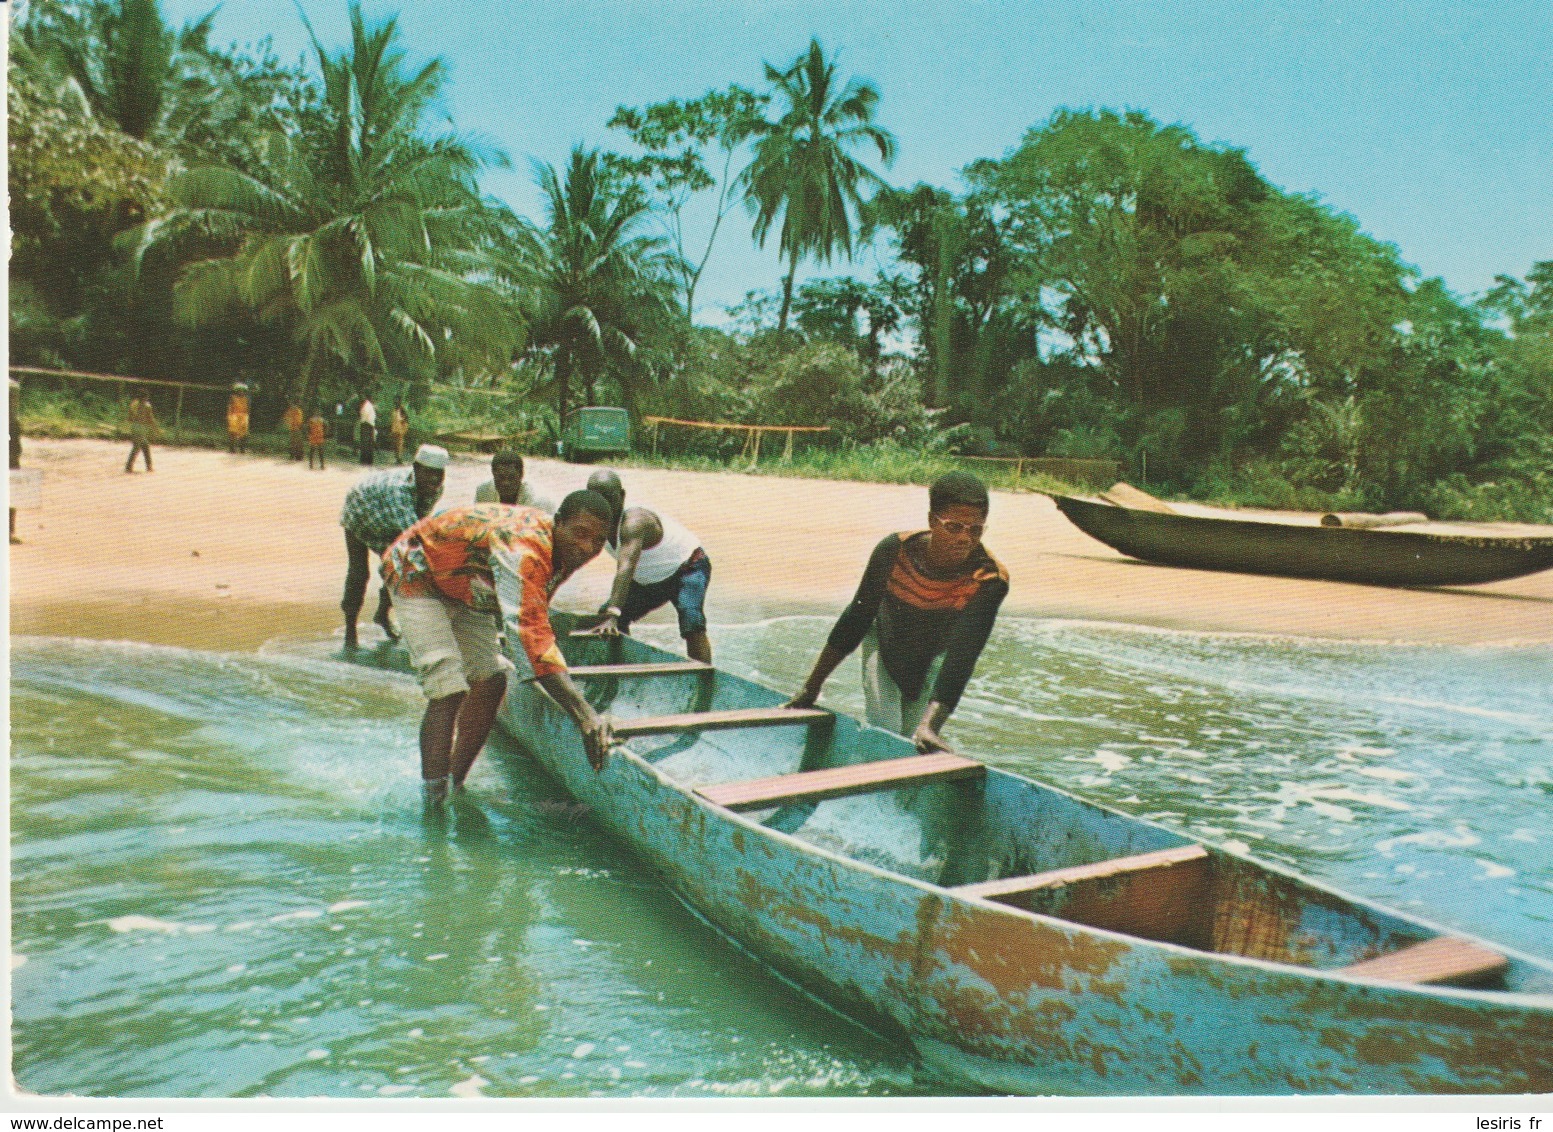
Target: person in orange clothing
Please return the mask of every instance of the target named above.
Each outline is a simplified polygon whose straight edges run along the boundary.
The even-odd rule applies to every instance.
[[[403,460],[403,455],[410,428],[409,418],[402,400],[397,400],[392,411],[389,426],[389,433],[394,451],[396,464],[401,464]]]
[[[246,445],[249,432],[249,400],[246,384],[238,383],[233,386],[227,412],[227,425],[229,453],[246,452]]]
[[[147,473],[153,471],[151,458],[150,443],[157,437],[158,427],[149,396],[140,392],[131,402],[127,411],[127,421],[131,435],[132,447],[124,469],[126,473],[131,473],[136,455],[142,453]]]
[[[316,407],[307,424],[308,454],[308,469],[313,469],[315,455],[318,469],[323,470],[325,466],[324,456],[327,426],[324,418]]]
[[[507,672],[517,666],[520,679],[533,679],[571,716],[581,732],[586,756],[596,771],[603,768],[611,742],[608,722],[597,714],[570,680],[549,619],[548,604],[557,587],[601,551],[611,516],[610,503],[593,491],[583,490],[567,495],[553,518],[540,510],[495,503],[460,507],[423,518],[403,533],[384,553],[383,574],[414,669],[429,700],[419,732],[423,786],[428,804],[437,807],[451,790],[461,787],[488,736],[506,689]],[[507,639],[516,664],[501,652],[498,617]]]
[[[289,403],[281,421],[288,431],[290,460],[299,461],[303,460],[305,439],[305,424],[303,411],[294,399]]]

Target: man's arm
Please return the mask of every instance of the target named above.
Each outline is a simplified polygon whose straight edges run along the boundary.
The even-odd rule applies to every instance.
[[[617,570],[608,600],[600,611],[605,615],[602,621],[587,632],[602,637],[616,637],[620,635],[618,620],[632,583],[639,558],[644,550],[656,544],[662,537],[662,526],[656,516],[645,509],[627,509],[622,519],[619,545],[616,550]]]
[[[890,535],[877,545],[851,602],[835,624],[804,685],[786,706],[797,708],[813,707],[825,683],[838,665],[857,647],[873,623],[899,548],[899,540]]]
[[[611,728],[608,718],[599,715],[585,699],[564,670],[538,677],[537,682],[572,718],[581,732],[588,761],[595,771],[601,770],[605,764],[612,743]]]
[[[985,583],[962,612],[950,634],[943,662],[929,703],[912,736],[913,743],[920,753],[950,750],[939,733],[957,706],[991,631],[1001,604],[1010,589],[1006,580],[999,578]]]

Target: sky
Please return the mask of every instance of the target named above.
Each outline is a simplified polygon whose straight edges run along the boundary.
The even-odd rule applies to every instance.
[[[480,135],[511,155],[512,168],[486,172],[483,188],[527,216],[541,216],[531,160],[562,165],[574,144],[628,149],[624,134],[604,127],[616,107],[692,97],[734,83],[763,90],[763,62],[786,67],[815,37],[837,57],[841,76],[868,78],[881,90],[877,121],[896,136],[899,152],[892,167],[875,166],[891,184],[961,188],[958,171],[976,159],[1003,156],[1060,107],[1140,109],[1162,123],[1184,123],[1201,141],[1241,147],[1268,180],[1286,191],[1313,194],[1401,252],[1402,259],[1463,297],[1483,292],[1498,273],[1522,277],[1536,261],[1553,259],[1553,4],[1546,0],[1321,0],[1107,3],[1103,0],[792,0],[574,0],[570,3],[464,0],[412,4],[363,0],[369,22],[395,15],[412,61],[440,55],[452,71],[442,108],[460,132]],[[779,288],[782,271],[774,234],[764,251],[753,246],[747,212],[729,216],[698,293],[698,318],[710,322],[750,290]],[[221,45],[271,38],[281,59],[294,60],[309,48],[306,32],[291,0],[221,0],[212,38]],[[300,0],[326,48],[349,43],[346,0]],[[872,278],[883,258],[867,253],[811,272]],[[215,0],[161,0],[166,19],[177,24],[207,13]]]

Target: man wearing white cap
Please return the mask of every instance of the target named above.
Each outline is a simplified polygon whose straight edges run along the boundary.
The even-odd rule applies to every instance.
[[[345,648],[358,648],[357,620],[364,601],[370,574],[368,552],[379,556],[407,529],[431,512],[442,494],[449,453],[443,448],[428,444],[420,446],[409,469],[395,468],[363,477],[346,495],[340,521],[345,533],[348,566],[341,606],[345,619]],[[381,589],[375,621],[392,641],[398,638],[389,621],[390,594],[386,586]]]

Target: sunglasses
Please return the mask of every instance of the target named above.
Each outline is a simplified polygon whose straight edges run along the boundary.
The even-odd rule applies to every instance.
[[[968,533],[974,538],[979,539],[985,531],[985,524],[968,524],[955,521],[942,519],[935,515],[931,518],[946,532],[951,535],[956,536]]]

